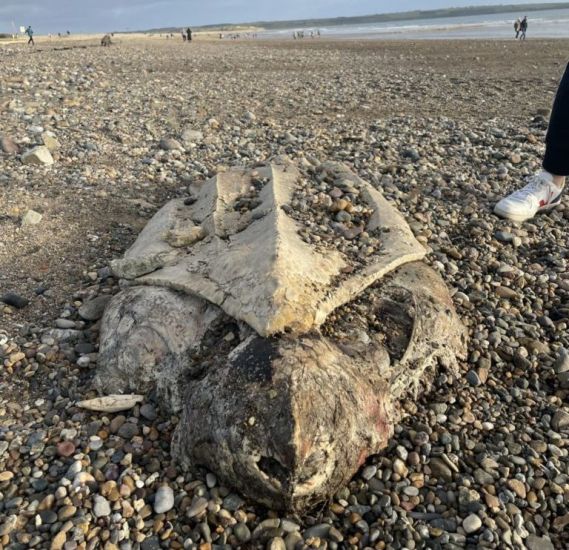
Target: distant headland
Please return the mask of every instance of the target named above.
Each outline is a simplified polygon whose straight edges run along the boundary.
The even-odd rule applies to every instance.
[[[552,3],[510,4],[476,6],[427,10],[419,10],[358,16],[293,20],[245,22],[235,24],[223,23],[199,26],[194,27],[200,31],[221,31],[226,32],[256,29],[261,30],[275,30],[295,28],[302,28],[379,23],[437,18],[446,18],[500,13],[541,11],[546,10],[569,9],[569,2],[556,2]],[[140,32],[174,32],[178,27],[148,29]]]

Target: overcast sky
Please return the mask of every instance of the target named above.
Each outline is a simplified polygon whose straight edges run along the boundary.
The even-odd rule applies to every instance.
[[[10,32],[13,22],[17,27],[30,24],[37,33],[55,33],[69,30],[73,33],[136,30],[172,26],[197,26],[207,24],[248,22],[262,20],[274,20],[361,15],[418,9],[430,9],[442,7],[535,2],[535,0],[401,0],[397,2],[381,0],[290,0],[275,2],[268,0],[0,0],[0,32]]]

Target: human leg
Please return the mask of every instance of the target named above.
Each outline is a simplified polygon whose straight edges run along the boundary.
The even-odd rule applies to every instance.
[[[546,137],[546,150],[543,161],[543,170],[532,177],[527,185],[501,200],[496,204],[494,211],[497,215],[519,222],[532,218],[536,213],[553,209],[560,203],[562,191],[565,184],[566,176],[569,176],[569,65],[568,65],[558,89],[551,114],[549,127]]]
[[[554,102],[550,119],[548,131],[546,137],[546,150],[543,162],[543,166],[544,170],[561,178],[569,175],[569,64],[560,83]]]

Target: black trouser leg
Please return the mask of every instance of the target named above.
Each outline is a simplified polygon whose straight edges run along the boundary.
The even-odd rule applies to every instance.
[[[546,150],[543,162],[543,168],[551,174],[563,176],[569,176],[569,64],[560,83],[552,110],[549,126],[546,138]]]

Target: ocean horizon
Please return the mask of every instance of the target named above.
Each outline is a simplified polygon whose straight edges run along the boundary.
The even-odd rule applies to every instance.
[[[569,9],[521,12],[517,13],[513,12],[478,15],[406,20],[352,25],[334,25],[318,27],[293,27],[286,29],[259,31],[256,35],[260,38],[270,38],[279,39],[291,37],[293,33],[304,31],[305,39],[310,38],[312,31],[316,37],[319,30],[321,37],[337,38],[382,39],[506,39],[514,37],[513,25],[516,18],[527,15],[529,24],[527,38],[569,38]]]

